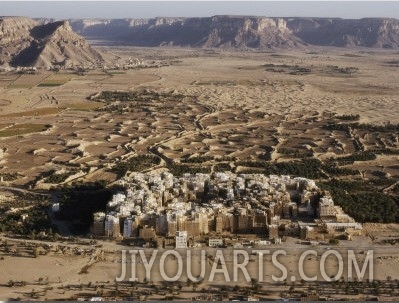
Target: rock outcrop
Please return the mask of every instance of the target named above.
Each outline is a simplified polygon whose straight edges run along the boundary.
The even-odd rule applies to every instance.
[[[8,17],[4,18],[0,18],[0,65],[45,67],[56,66],[92,66],[100,63],[104,61],[102,54],[91,47],[85,39],[75,33],[70,26],[68,21],[61,21],[45,23],[27,18],[17,17]]]

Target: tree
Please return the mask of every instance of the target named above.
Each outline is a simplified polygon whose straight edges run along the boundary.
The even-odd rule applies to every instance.
[[[33,254],[34,258],[37,258],[39,256],[39,252],[37,247],[36,246],[33,250]]]
[[[30,294],[31,298],[34,298],[36,296],[35,289],[32,289],[31,293]]]
[[[339,240],[335,238],[333,238],[329,240],[329,243],[333,245],[335,245],[339,244]]]
[[[54,233],[52,237],[52,241],[56,242],[57,241],[59,240],[60,236],[58,233]]]
[[[259,290],[260,286],[257,280],[258,279],[253,278],[252,277],[250,282],[252,290],[257,291]]]

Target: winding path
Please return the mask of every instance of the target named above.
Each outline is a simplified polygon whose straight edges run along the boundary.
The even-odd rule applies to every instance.
[[[29,190],[17,187],[4,186],[0,186],[0,190],[13,191],[22,193],[27,194],[37,195],[51,197],[51,194],[49,193],[44,193],[31,190]]]

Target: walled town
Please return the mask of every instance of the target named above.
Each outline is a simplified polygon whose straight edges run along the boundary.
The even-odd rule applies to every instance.
[[[334,205],[333,200],[328,192],[320,190],[313,180],[297,177],[255,174],[214,173],[210,174],[185,174],[179,178],[165,172],[161,174],[136,173],[121,180],[119,184],[126,188],[126,192],[120,192],[114,195],[107,205],[107,213],[98,212],[93,215],[92,235],[126,239],[133,238],[144,240],[146,245],[173,246],[179,248],[194,247],[204,245],[219,247],[230,245],[237,247],[256,244],[263,245],[278,243],[287,236],[310,240],[329,240],[338,237],[349,239],[353,235],[361,234],[362,225],[343,212],[342,208]],[[242,243],[234,240],[239,234],[252,235],[255,240]]]

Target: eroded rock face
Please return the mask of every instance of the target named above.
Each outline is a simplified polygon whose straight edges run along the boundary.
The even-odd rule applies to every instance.
[[[32,19],[20,17],[9,17],[7,18],[0,18],[0,38],[2,43],[8,43],[14,40],[18,37],[26,37],[32,28],[38,25],[38,23]]]
[[[125,19],[105,20],[101,19],[81,20],[71,20],[72,28],[80,34],[88,38],[94,38],[137,46],[153,46],[166,45],[200,47],[247,48],[298,47],[309,44],[314,45],[345,47],[354,47],[397,48],[399,44],[399,21],[395,19],[370,18],[355,20],[332,18],[278,18],[239,16],[215,16],[203,18],[164,18],[142,19]]]
[[[355,46],[382,48],[399,48],[399,20],[394,19],[372,18],[368,18],[356,20],[317,18],[293,18],[287,21],[287,24],[294,34],[309,44],[329,46],[348,47],[357,47]]]
[[[61,21],[44,23],[27,18],[15,17],[0,18],[0,64],[4,65],[19,66],[26,66],[47,67],[56,65],[85,66],[93,65],[103,61],[102,55],[88,44],[85,39],[74,33],[68,21]]]
[[[0,65],[9,65],[9,63],[12,59],[13,54],[19,53],[23,49],[29,46],[30,42],[30,38],[29,31],[38,24],[37,22],[28,18],[16,17],[10,18],[0,18]]]
[[[143,19],[94,20],[71,20],[72,26],[75,31],[86,37],[94,37],[126,44],[140,46],[156,46],[167,45],[197,47],[246,48],[293,47],[299,46],[304,44],[300,39],[296,38],[287,27],[284,19],[280,18],[221,16],[203,18],[165,18]]]
[[[169,18],[104,20],[100,19],[60,21],[55,22],[51,20],[34,20],[22,17],[10,17],[0,18],[0,65],[48,67],[53,65],[72,66],[93,66],[105,61],[103,55],[91,47],[78,33],[88,38],[94,38],[121,44],[140,46],[161,46],[165,45],[189,47],[207,47],[245,49],[263,49],[285,47],[292,48],[313,45],[345,47],[365,47],[399,49],[399,21],[395,19],[373,18],[354,20],[331,18],[276,18],[241,16],[214,16],[205,18]]]

